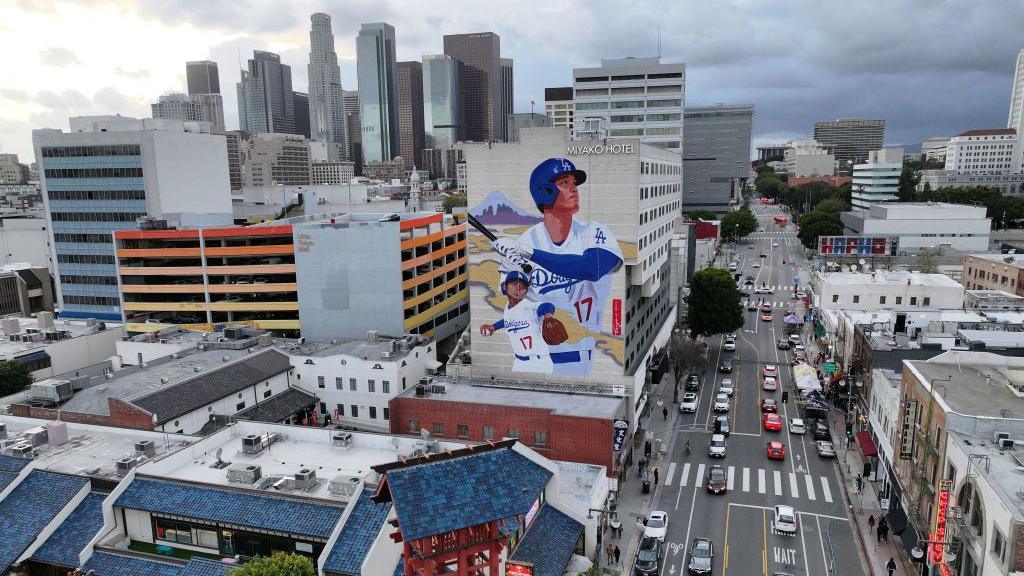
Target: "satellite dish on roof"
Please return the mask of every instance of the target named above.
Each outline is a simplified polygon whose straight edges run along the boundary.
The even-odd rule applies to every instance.
[[[860,260],[859,258],[859,263],[862,267],[865,263],[865,259],[861,258]]]
[[[851,264],[849,267],[851,272],[855,272],[857,269],[857,265],[855,264]]]

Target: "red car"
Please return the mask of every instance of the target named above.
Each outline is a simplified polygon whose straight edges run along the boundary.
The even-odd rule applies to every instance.
[[[777,377],[778,373],[778,366],[769,364],[765,366],[762,370],[762,375],[766,377]]]
[[[778,441],[771,441],[766,443],[767,445],[767,458],[770,459],[784,460],[785,456],[785,447],[783,443]]]
[[[764,390],[769,391],[774,391],[778,389],[778,384],[776,378],[772,377],[765,377],[762,382],[762,386]]]
[[[773,319],[773,315],[770,313],[762,313],[761,315],[761,319],[762,321],[771,322]]]
[[[767,431],[781,431],[782,424],[781,423],[781,419],[777,413],[765,413],[763,419],[763,428]]]
[[[762,412],[769,413],[778,413],[778,406],[776,400],[771,398],[763,398],[761,406]]]

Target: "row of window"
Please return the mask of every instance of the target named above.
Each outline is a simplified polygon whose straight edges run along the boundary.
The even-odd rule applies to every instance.
[[[471,430],[469,424],[456,424],[455,436],[464,439],[470,439],[471,435]],[[496,439],[494,426],[483,425],[481,428],[480,438],[483,440],[494,440]],[[533,432],[533,444],[537,446],[547,446],[546,431],[542,431],[538,430]],[[445,424],[441,422],[432,422],[432,435],[436,437],[445,437]],[[418,420],[412,419],[407,421],[409,434],[420,434],[420,425]],[[520,430],[516,428],[508,428],[505,437],[520,439]]]
[[[633,87],[614,87],[610,88],[580,89],[575,90],[576,97],[608,96],[638,95],[649,94],[672,94],[682,92],[682,85],[666,85],[664,86],[649,86],[645,88],[641,86]]]
[[[108,297],[71,295],[65,295],[64,300],[65,304],[93,305],[108,306],[120,306],[120,301],[118,298]]]
[[[42,157],[85,157],[108,156],[140,156],[140,146],[136,144],[125,144],[123,145],[105,145],[83,146],[53,147],[46,147],[42,148]]]
[[[55,233],[54,238],[55,242],[91,243],[112,243],[112,236],[109,234],[88,234],[66,233]]]
[[[610,129],[608,132],[609,136],[627,137],[632,136],[659,136],[680,135],[680,127],[675,127],[653,128],[650,127],[645,129],[638,128],[620,129]]]
[[[359,392],[358,382],[356,378],[348,378],[348,390],[354,392]],[[376,380],[369,378],[366,382],[366,392],[372,393],[376,393]],[[344,378],[340,377],[335,377],[335,389],[341,391],[345,390],[344,382]],[[387,380],[381,380],[381,392],[384,394],[390,394],[390,382]],[[325,376],[317,376],[317,383],[319,389],[326,389],[326,380]],[[403,376],[403,390],[405,378]]]
[[[923,297],[921,300],[921,306],[930,306],[930,297]],[[911,296],[909,306],[918,306],[918,297]],[[903,296],[895,296],[895,305],[902,305],[903,301]],[[853,295],[851,303],[856,304],[860,303],[860,295]],[[887,296],[879,296],[879,304],[883,305],[887,303]],[[832,299],[833,304],[839,302],[839,294],[833,294]]]
[[[659,99],[655,100],[641,100],[606,102],[580,102],[575,104],[576,111],[599,110],[616,109],[649,108],[677,107],[681,106],[681,99]]]
[[[682,78],[682,72],[676,72],[672,73],[655,73],[647,74],[608,76],[580,77],[573,80],[579,83],[617,81],[623,81],[644,80],[645,78],[649,80],[658,79],[665,79]]]
[[[46,178],[116,178],[139,177],[143,177],[143,169],[140,167],[118,167],[114,168],[74,168],[46,169],[44,172]]]
[[[680,174],[681,170],[681,165],[675,164],[670,164],[654,162],[645,162],[641,162],[641,174],[670,175]]]
[[[50,200],[146,200],[145,190],[52,190],[48,192]]]
[[[115,258],[111,255],[77,254],[58,254],[57,257],[59,263],[88,264],[115,264]]]
[[[146,215],[144,212],[129,212],[125,213],[119,212],[51,212],[51,219],[56,222],[58,221],[71,222],[134,222],[139,218]]]
[[[338,403],[336,405],[334,417],[338,419],[346,416],[344,404]],[[349,405],[349,412],[348,416],[352,418],[359,418],[359,406],[355,404]],[[376,420],[378,414],[376,406],[369,406],[368,411],[369,419]],[[382,411],[383,420],[389,420],[389,409],[385,406]]]
[[[117,281],[116,277],[104,276],[78,275],[66,275],[62,274],[60,277],[61,282],[65,284],[107,285],[117,285]]]

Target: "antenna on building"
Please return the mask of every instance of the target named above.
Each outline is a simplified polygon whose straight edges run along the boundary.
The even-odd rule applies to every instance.
[[[662,33],[661,35],[660,25],[658,29],[657,42],[657,54],[659,59],[660,59],[662,55],[661,43]]]

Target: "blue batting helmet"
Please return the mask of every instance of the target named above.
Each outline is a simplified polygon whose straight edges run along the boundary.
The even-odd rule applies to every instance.
[[[529,277],[523,272],[519,270],[512,270],[508,272],[502,280],[500,286],[502,294],[507,296],[506,283],[511,280],[518,280],[524,282],[527,286],[531,283]]]
[[[564,158],[549,158],[538,165],[533,171],[530,178],[530,191],[536,205],[541,208],[554,204],[559,192],[553,182],[562,175],[571,174],[575,176],[577,185],[583,184],[587,177],[585,172],[576,168],[572,162]]]

